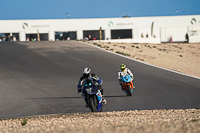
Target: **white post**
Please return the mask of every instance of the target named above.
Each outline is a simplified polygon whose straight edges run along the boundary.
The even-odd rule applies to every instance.
[[[78,30],[77,33],[77,39],[79,40],[83,39],[83,30]]]
[[[55,41],[55,32],[53,31],[49,31],[48,36],[48,40],[51,41]]]
[[[105,40],[108,40],[106,39],[111,40],[111,30],[110,29],[106,29],[105,32]]]
[[[19,34],[19,40],[22,41],[26,41],[26,35],[24,31],[20,31]]]

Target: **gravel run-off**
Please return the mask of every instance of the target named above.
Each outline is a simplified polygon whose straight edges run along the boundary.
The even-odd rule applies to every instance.
[[[50,132],[51,133],[56,132],[79,133],[96,133],[100,132],[115,133],[122,133],[120,132],[127,133],[133,132],[142,133],[150,133],[154,132],[171,133],[179,132],[190,133],[200,133],[200,109],[184,109],[186,110],[181,109],[177,110],[172,109],[170,110],[140,110],[115,112],[115,111],[111,112],[89,113],[64,114],[54,115],[29,117],[9,119],[4,119],[0,120],[0,132],[8,132],[25,133],[29,132],[36,133]],[[27,119],[27,125],[22,126],[23,119]]]

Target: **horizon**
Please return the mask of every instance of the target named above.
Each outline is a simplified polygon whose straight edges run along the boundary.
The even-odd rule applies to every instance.
[[[0,19],[1,20],[40,20],[45,19],[43,20],[57,19],[67,19],[65,20],[69,19],[73,20],[71,19],[104,19],[109,18],[107,19],[111,18],[115,19],[116,18],[132,18],[147,17],[174,17],[189,16],[196,16],[200,15],[200,14],[193,14],[191,15],[175,15],[161,16],[157,15],[159,16],[142,16],[128,17],[101,17],[97,18],[96,16],[96,18],[94,17],[88,18],[90,17],[82,18],[26,18],[28,19],[24,18],[24,19],[19,18],[13,19],[15,18],[11,19]]]
[[[200,15],[200,0],[190,0],[192,1],[184,0],[175,0],[177,1],[170,0],[166,1],[152,0],[145,0],[137,1],[125,0],[122,2],[119,0],[112,0],[108,1],[104,0],[100,1],[86,0],[85,1],[79,0],[74,1],[56,0],[58,1],[50,0],[34,0],[30,1],[24,0],[20,0],[16,2],[15,0],[5,1],[7,0],[2,0],[2,5],[0,15],[0,20],[7,20],[42,19],[76,19],[99,18],[122,18],[126,16],[131,17],[147,17],[170,16],[179,16],[196,15]]]

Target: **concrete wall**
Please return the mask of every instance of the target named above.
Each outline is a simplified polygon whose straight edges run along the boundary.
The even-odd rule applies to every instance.
[[[54,20],[56,19],[36,20],[0,20],[0,33],[20,33],[20,41],[25,41],[26,39],[24,36],[29,33],[33,34],[37,33],[37,29],[41,33],[48,33],[48,40],[55,41],[55,35],[53,35],[55,31],[76,31],[77,39],[83,39],[83,30],[99,30],[100,26],[105,32],[105,39],[111,39],[111,30],[119,29],[132,29],[133,42],[137,41],[138,43],[143,42],[148,42],[153,43],[156,39],[156,42],[161,41],[165,42],[168,41],[169,36],[172,36],[174,41],[184,41],[186,32],[190,36],[190,31],[194,29],[199,30],[200,26],[200,15],[190,15],[188,16],[178,16],[156,17],[142,17],[120,18],[106,18],[84,19],[60,19]],[[191,42],[200,42],[200,35],[190,37]],[[153,22],[153,32],[156,38],[152,38],[151,33],[151,28]],[[144,37],[142,38],[140,37],[143,32]],[[146,33],[148,33],[148,40],[146,37]],[[194,17],[196,21],[192,20]]]

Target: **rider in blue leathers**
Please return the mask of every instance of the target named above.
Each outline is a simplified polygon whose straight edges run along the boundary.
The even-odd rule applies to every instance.
[[[92,73],[91,74],[91,69],[89,68],[84,68],[83,71],[83,75],[81,76],[77,86],[78,93],[81,92],[82,86],[83,83],[85,79],[87,79],[92,78],[95,82],[96,80],[98,84],[97,88],[98,86],[98,88],[101,92],[102,97],[102,101],[104,105],[107,103],[104,97],[103,92],[103,88],[102,87],[103,81],[100,79],[99,78],[96,74]],[[84,99],[86,103],[85,107],[87,108],[88,106],[88,102],[85,96],[84,95]]]

